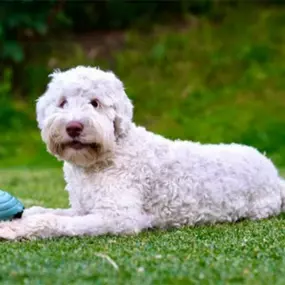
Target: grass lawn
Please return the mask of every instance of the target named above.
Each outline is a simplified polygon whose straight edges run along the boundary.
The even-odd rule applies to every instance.
[[[233,225],[226,224],[213,226],[178,229],[169,231],[151,231],[142,233],[137,236],[119,237],[110,236],[79,238],[66,238],[38,241],[12,242],[0,242],[0,284],[145,284],[285,284],[285,214],[275,218],[257,222],[244,221]],[[63,190],[64,184],[60,169],[43,170],[23,170],[0,170],[1,188],[8,190],[17,196],[28,206],[35,204],[57,207],[67,207],[67,195]],[[110,262],[109,256],[115,263]]]

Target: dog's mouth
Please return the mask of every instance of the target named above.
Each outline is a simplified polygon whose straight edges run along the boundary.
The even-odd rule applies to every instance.
[[[83,143],[79,141],[72,141],[67,143],[66,142],[63,146],[65,147],[63,148],[67,147],[75,150],[81,150],[87,148],[91,148],[95,150],[97,150],[99,147],[99,145],[95,143]]]

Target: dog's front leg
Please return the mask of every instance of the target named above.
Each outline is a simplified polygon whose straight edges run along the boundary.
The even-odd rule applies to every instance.
[[[133,216],[129,215],[110,215],[102,213],[100,214],[93,214],[82,216],[76,216],[72,217],[49,214],[43,214],[27,216],[19,220],[15,220],[10,222],[4,222],[0,223],[0,239],[14,240],[21,239],[46,238],[64,236],[100,235],[109,233],[113,234],[130,233],[136,233],[151,226],[149,217],[138,215]]]

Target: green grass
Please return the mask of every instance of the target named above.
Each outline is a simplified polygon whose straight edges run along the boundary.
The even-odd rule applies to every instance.
[[[245,221],[233,225],[227,224],[212,226],[179,229],[167,231],[151,231],[142,233],[136,236],[117,237],[111,236],[76,238],[66,238],[37,241],[13,242],[0,242],[0,284],[7,284],[147,284],[266,284],[285,284],[285,215],[281,216],[258,222]],[[28,206],[36,203],[44,206],[67,207],[67,196],[63,189],[64,185],[61,171],[56,169],[35,171],[25,170],[6,170],[0,171],[1,187],[16,195]],[[105,258],[102,254],[109,256],[118,265],[118,270]]]

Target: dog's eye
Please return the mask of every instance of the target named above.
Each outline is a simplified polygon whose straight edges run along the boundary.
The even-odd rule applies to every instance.
[[[99,103],[97,99],[95,99],[90,102],[91,104],[94,108],[98,108],[99,107]]]
[[[63,108],[67,102],[64,98],[64,101],[63,99],[59,105],[60,108]]]

